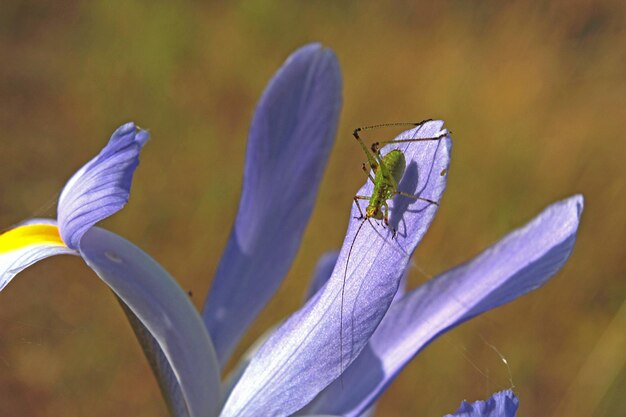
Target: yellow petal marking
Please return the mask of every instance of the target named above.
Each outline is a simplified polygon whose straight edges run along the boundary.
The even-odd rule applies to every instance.
[[[41,244],[57,246],[66,246],[62,240],[57,226],[48,224],[31,224],[16,227],[0,235],[0,254],[20,249],[35,244]]]

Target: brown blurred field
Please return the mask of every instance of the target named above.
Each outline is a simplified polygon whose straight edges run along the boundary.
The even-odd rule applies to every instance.
[[[520,416],[575,417],[619,416],[626,407],[626,186],[626,111],[626,3],[618,1],[577,1],[553,2],[445,2],[416,6],[407,1],[345,3],[341,2],[233,2],[229,6],[159,2],[1,2],[0,19],[0,229],[32,216],[54,216],[57,195],[67,178],[102,147],[116,126],[130,119],[151,130],[153,138],[143,153],[129,206],[103,225],[135,242],[162,263],[201,306],[236,212],[249,119],[266,82],[290,52],[306,42],[319,40],[337,53],[344,75],[344,105],[336,143],[299,256],[279,292],[246,337],[239,353],[271,324],[295,310],[319,255],[341,245],[353,194],[363,182],[362,154],[349,135],[353,128],[373,123],[441,118],[453,132],[454,148],[448,187],[437,218],[416,254],[411,286],[471,257],[513,228],[521,225],[550,203],[576,193],[584,193],[586,206],[574,254],[562,272],[541,290],[452,331],[425,349],[407,368],[382,399],[377,416],[441,416],[456,409],[461,399],[478,399],[510,386],[509,371],[521,401]],[[22,274],[0,294],[0,416],[166,416],[166,410],[150,370],[122,312],[107,289],[78,258],[48,259]],[[509,360],[507,369],[493,347]]]

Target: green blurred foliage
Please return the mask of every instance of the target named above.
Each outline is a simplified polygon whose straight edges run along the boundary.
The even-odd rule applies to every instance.
[[[381,401],[377,416],[439,416],[454,410],[462,398],[477,399],[510,386],[509,373],[521,398],[520,416],[614,416],[626,407],[625,262],[626,226],[625,147],[625,3],[620,1],[486,2],[443,1],[417,5],[410,1],[316,2],[128,2],[34,1],[2,1],[0,12],[0,224],[4,228],[31,216],[54,216],[57,195],[67,178],[102,147],[113,129],[130,119],[153,132],[133,185],[132,200],[123,212],[104,222],[104,226],[132,240],[162,262],[201,307],[237,208],[249,119],[266,82],[290,52],[306,42],[319,40],[338,54],[344,77],[344,104],[337,140],[300,253],[284,284],[243,341],[240,352],[273,323],[295,310],[319,255],[341,245],[353,194],[364,181],[360,166],[364,157],[349,135],[354,126],[441,117],[453,133],[454,149],[447,191],[436,220],[415,255],[411,286],[468,259],[512,229],[524,223],[549,203],[580,191],[587,198],[575,252],[563,271],[540,291],[454,330],[427,348],[410,364]],[[25,272],[0,294],[0,416],[166,416],[166,411],[150,371],[122,313],[104,285],[77,258],[48,259]],[[395,132],[377,131],[369,137],[391,137]]]

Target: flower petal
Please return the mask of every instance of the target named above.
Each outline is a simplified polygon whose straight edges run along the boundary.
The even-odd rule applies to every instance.
[[[205,303],[203,316],[215,345],[222,367],[247,327],[275,291],[291,265],[312,210],[319,185],[334,138],[341,102],[341,78],[337,61],[333,52],[316,44],[311,44],[300,49],[290,56],[269,84],[259,103],[250,129],[241,199],[235,223],[214,279],[211,291]]]
[[[357,416],[378,398],[407,362],[436,337],[455,326],[477,315],[513,300],[541,286],[563,266],[572,251],[583,206],[583,196],[575,196],[550,206],[525,226],[511,233],[471,261],[444,273],[414,290],[392,306],[371,339],[368,346],[342,377],[343,385],[336,382],[317,398],[315,411],[341,414],[347,416]]]
[[[266,330],[246,351],[240,358],[236,366],[229,374],[225,385],[224,394],[224,398],[227,398],[232,390],[240,379],[251,360],[255,355],[258,350],[275,330],[281,325],[279,323]],[[321,256],[317,264],[314,275],[310,283],[305,299],[306,302],[325,285],[332,273],[336,263],[339,254],[338,250],[325,253]]]
[[[148,132],[139,129],[132,123],[128,123],[115,130],[109,142],[101,152],[72,176],[65,186],[60,196],[58,207],[58,223],[63,240],[69,248],[78,249],[80,240],[83,234],[96,223],[120,210],[128,200],[133,174],[139,162],[138,158],[141,148],[147,141],[149,137]]]
[[[377,404],[375,403],[367,410],[362,414],[358,417],[373,417],[375,414]]]
[[[0,235],[0,292],[10,282],[15,275],[36,262],[51,256],[65,254],[78,255],[76,251],[66,247],[61,238],[57,227],[52,220],[38,220],[37,223],[31,221],[25,224],[20,225]]]
[[[164,269],[145,253],[131,243],[112,233],[99,228],[92,228],[86,232],[81,241],[81,253],[86,262],[129,308],[156,340],[167,359],[175,375],[186,402],[190,417],[208,417],[217,415],[219,404],[219,367],[212,345],[201,318],[190,301],[187,295]]]
[[[126,315],[151,367],[159,385],[162,394],[172,417],[189,417],[189,415],[184,395],[177,378],[164,352],[160,347],[158,342],[140,320],[118,296],[118,300],[123,310]]]
[[[317,263],[314,275],[307,290],[305,300],[308,300],[323,287],[330,278],[336,264],[339,252],[335,251],[329,252],[322,255]]]
[[[488,400],[475,402],[470,404],[465,401],[462,402],[460,408],[453,414],[446,415],[446,417],[515,417],[519,404],[519,400],[510,389],[493,394]]]
[[[307,290],[305,301],[309,300],[318,291],[323,287],[330,278],[336,264],[339,252],[335,251],[325,253],[321,256],[316,267],[314,275]],[[394,302],[400,299],[404,296],[406,289],[406,285],[408,276],[406,272],[405,272],[402,277],[393,301]]]
[[[399,231],[394,241],[388,229],[354,219],[359,213],[353,204],[349,229],[330,281],[303,308],[288,319],[257,352],[225,405],[222,416],[275,415],[288,415],[300,409],[341,373],[341,364],[347,367],[365,345],[391,303],[410,256],[432,220],[438,206],[424,201],[405,201],[406,197],[398,196],[391,203],[391,222]],[[403,143],[394,146],[403,149],[409,166],[400,184],[401,190],[439,201],[447,181],[445,174],[449,161],[450,140],[447,136],[440,141]],[[401,134],[398,138],[423,137],[435,137],[444,133],[441,122],[431,122]],[[371,184],[367,184],[359,193],[367,195],[371,192]],[[343,302],[341,297],[346,268],[347,272]],[[346,263],[351,246],[352,254],[347,268]],[[362,223],[358,239],[353,239]],[[340,319],[343,310],[343,326]]]

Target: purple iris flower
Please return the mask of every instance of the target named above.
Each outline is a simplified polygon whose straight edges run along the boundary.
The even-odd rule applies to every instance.
[[[414,290],[406,291],[402,279],[412,254],[433,219],[438,205],[399,196],[390,201],[390,224],[397,234],[377,223],[365,224],[354,240],[361,221],[354,203],[343,247],[338,254],[325,256],[319,264],[303,307],[270,331],[245,355],[227,380],[221,385],[220,372],[248,326],[276,290],[293,261],[308,220],[335,135],[341,103],[341,77],[337,60],[331,51],[313,43],[296,51],[272,79],[256,110],[250,131],[241,201],[237,216],[201,317],[169,274],[139,248],[110,232],[91,226],[114,210],[95,216],[101,202],[120,209],[113,201],[126,201],[135,164],[116,179],[104,172],[107,158],[87,164],[67,185],[60,198],[59,221],[60,239],[44,247],[50,254],[65,253],[79,254],[119,297],[153,369],[172,414],[177,417],[208,417],[313,415],[370,416],[380,395],[411,358],[443,332],[481,313],[502,305],[542,285],[562,267],[572,251],[583,204],[581,195],[552,204],[528,224],[511,233],[472,260],[438,276]],[[397,143],[382,150],[401,149],[407,158],[407,170],[399,186],[400,190],[440,202],[446,183],[452,141],[440,121],[431,121],[400,134],[399,139],[443,137],[440,141]],[[13,275],[40,258],[40,246],[22,243],[18,251],[7,237],[20,227],[0,237],[0,283],[6,284]],[[518,405],[513,393],[504,391],[483,402],[464,403],[454,416],[514,416]],[[366,184],[357,194],[371,195],[372,184]]]

